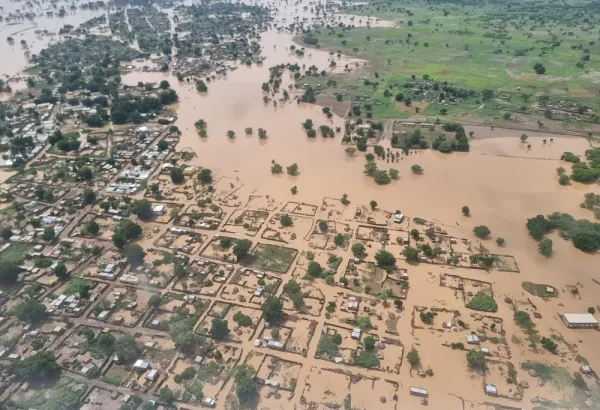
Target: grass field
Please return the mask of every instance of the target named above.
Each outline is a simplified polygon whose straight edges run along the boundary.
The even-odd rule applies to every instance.
[[[34,246],[32,244],[22,243],[18,243],[14,242],[16,243],[11,243],[9,247],[0,253],[0,260],[12,262],[18,264],[22,263],[26,256],[31,250]]]
[[[583,111],[578,105],[590,108],[585,119],[591,121],[600,105],[596,97],[600,89],[600,59],[595,57],[600,52],[597,29],[593,29],[597,14],[590,11],[589,6],[570,0],[568,6],[557,7],[549,2],[497,3],[491,2],[481,6],[462,5],[454,2],[440,2],[435,5],[418,2],[374,2],[344,7],[340,11],[350,14],[375,17],[394,21],[397,26],[388,28],[336,26],[315,28],[312,35],[318,39],[318,48],[366,60],[371,68],[367,71],[363,70],[355,77],[335,74],[331,77],[338,84],[327,92],[334,94],[340,91],[351,98],[361,96],[361,101],[370,100],[374,118],[401,118],[406,116],[394,101],[394,96],[399,92],[407,93],[404,83],[417,81],[411,88],[420,88],[424,79],[466,91],[456,105],[447,98],[433,98],[417,92],[412,101],[429,101],[429,106],[420,114],[430,117],[441,116],[458,117],[465,111],[473,112],[482,117],[502,116],[505,112],[542,113],[538,104],[540,96],[557,97],[552,106],[563,111],[562,103]],[[544,74],[538,74],[534,69],[535,63],[542,63],[546,70]],[[493,91],[484,98],[485,89]]]
[[[287,272],[297,253],[297,250],[293,249],[264,244],[258,244],[251,257],[251,265],[255,267],[280,272]]]

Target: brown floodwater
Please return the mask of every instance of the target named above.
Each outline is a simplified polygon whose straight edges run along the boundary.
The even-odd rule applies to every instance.
[[[519,299],[527,299],[521,288],[521,280],[550,284],[561,290],[568,284],[581,284],[582,299],[571,298],[567,293],[550,302],[537,301],[539,310],[545,318],[542,327],[547,335],[551,328],[561,331],[593,365],[600,366],[600,352],[596,347],[598,332],[568,331],[556,318],[557,312],[585,312],[588,306],[597,304],[598,285],[592,279],[600,280],[596,266],[598,256],[577,251],[570,243],[554,235],[554,255],[548,259],[537,252],[537,243],[529,237],[525,225],[527,218],[556,211],[569,213],[578,218],[593,219],[593,214],[579,207],[585,192],[600,193],[598,185],[558,185],[556,167],[569,166],[558,159],[565,150],[581,155],[591,146],[586,139],[545,134],[541,132],[530,133],[527,143],[520,143],[520,131],[471,126],[466,129],[474,132],[470,153],[443,154],[432,150],[413,151],[396,163],[377,162],[381,169],[396,168],[400,173],[400,179],[380,187],[363,174],[364,154],[358,152],[352,157],[346,156],[340,134],[333,138],[308,138],[300,123],[311,118],[317,127],[322,124],[343,127],[343,119],[335,116],[329,121],[317,105],[290,103],[264,104],[261,84],[269,79],[269,67],[284,63],[313,64],[324,70],[334,58],[340,67],[350,60],[331,55],[326,51],[311,49],[301,58],[289,51],[294,36],[273,30],[263,34],[261,42],[266,60],[261,66],[242,67],[208,84],[208,93],[198,93],[193,84],[179,83],[172,73],[133,72],[122,77],[123,84],[135,85],[139,82],[157,82],[166,78],[181,97],[175,108],[178,118],[176,124],[183,133],[177,149],[192,148],[198,155],[189,163],[213,169],[217,177],[239,178],[245,185],[239,194],[270,195],[280,205],[292,199],[320,206],[324,197],[338,198],[347,193],[352,207],[376,200],[381,208],[390,211],[400,210],[411,218],[418,217],[443,225],[454,235],[475,240],[471,230],[477,225],[486,225],[492,230],[492,238],[483,243],[494,252],[514,255],[521,273],[473,272],[473,277],[493,282],[501,305],[499,313],[507,320],[508,335],[516,332],[509,307],[502,302],[504,295]],[[410,316],[404,313],[400,323],[402,343],[408,348],[415,343],[429,356],[424,360],[435,369],[436,376],[425,381],[413,380],[406,364],[400,374],[402,398],[412,383],[423,384],[434,392],[439,399],[432,401],[432,408],[464,408],[450,394],[485,401],[480,379],[473,379],[466,373],[464,355],[448,355],[437,336],[410,335]],[[411,285],[424,292],[411,292],[408,302],[431,306],[447,298],[449,292],[426,279],[433,269],[428,265],[409,266]],[[280,22],[289,23],[295,19],[311,16],[301,8],[310,2],[282,3]],[[524,360],[543,360],[562,365],[556,356],[534,354],[524,348],[514,349],[512,362],[517,365]],[[297,162],[299,168],[299,176],[271,175],[270,168],[273,160],[285,167]],[[193,125],[200,118],[208,123],[208,138],[200,139]],[[310,357],[304,360],[302,376],[306,376],[316,360]],[[422,165],[424,175],[412,175],[410,167],[415,164]],[[256,134],[259,126],[267,130],[268,138],[261,141]],[[507,244],[500,251],[493,240],[503,236]],[[462,205],[470,206],[472,216],[468,218],[461,214]],[[2,67],[4,71],[21,68],[21,62]],[[291,84],[290,73],[283,74],[284,85]],[[244,134],[246,126],[255,129],[252,137]],[[231,139],[226,136],[227,130],[234,130],[236,137]],[[529,389],[526,398],[535,397],[535,389]],[[390,24],[370,19],[370,25]],[[289,190],[296,185],[299,193],[294,196]],[[572,372],[577,366],[569,362],[568,367]],[[386,149],[390,142],[386,140],[381,143]],[[20,48],[18,36],[14,48]],[[0,51],[5,51],[6,44],[1,44]],[[332,287],[327,296],[338,290]]]

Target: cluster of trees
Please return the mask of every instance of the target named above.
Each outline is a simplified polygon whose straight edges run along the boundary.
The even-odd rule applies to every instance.
[[[443,125],[443,129],[448,132],[455,132],[455,141],[448,141],[443,133],[438,135],[432,144],[432,148],[440,151],[446,153],[454,151],[468,151],[470,147],[467,135],[462,125],[455,123],[448,123]]]
[[[118,248],[122,249],[128,242],[138,238],[141,236],[143,231],[141,226],[129,220],[124,219],[119,225],[115,231],[112,237],[113,244]]]
[[[295,309],[300,310],[305,305],[303,295],[301,291],[300,285],[292,278],[284,286],[284,293],[286,293],[294,305]]]
[[[64,134],[58,129],[53,135],[48,138],[48,142],[53,146],[58,149],[64,152],[75,151],[79,149],[81,143],[78,139],[80,133],[75,132]]]
[[[123,124],[128,122],[139,123],[143,122],[143,118],[140,114],[152,114],[161,110],[164,105],[168,105],[178,101],[178,94],[172,89],[159,92],[157,96],[152,96],[136,97],[129,95],[115,98],[111,107],[110,117],[115,124]]]
[[[575,247],[585,252],[593,252],[600,249],[600,223],[592,222],[583,219],[577,220],[568,214],[556,212],[547,216],[541,215],[528,219],[526,225],[530,235],[535,239],[540,241],[539,250],[543,255],[548,256],[552,253],[552,243],[549,239],[545,240],[544,236],[555,229],[559,230],[561,236],[565,239],[570,239]]]
[[[580,158],[569,152],[564,153],[561,159],[573,163],[572,168],[572,173],[570,177],[573,181],[584,183],[590,183],[596,181],[600,176],[600,148],[593,148],[585,151],[586,158],[589,162],[589,164],[580,161]]]

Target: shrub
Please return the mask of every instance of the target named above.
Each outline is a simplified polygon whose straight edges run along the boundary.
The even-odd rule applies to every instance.
[[[495,312],[498,310],[498,306],[496,302],[490,294],[485,291],[481,290],[470,300],[466,306],[471,309],[481,311],[491,312]]]

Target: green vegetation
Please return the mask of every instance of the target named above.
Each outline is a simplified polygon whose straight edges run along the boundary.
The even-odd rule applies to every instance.
[[[467,353],[467,361],[470,368],[476,370],[485,370],[486,366],[486,361],[485,356],[483,352],[479,350],[469,350]]]
[[[322,356],[327,358],[332,359],[338,355],[339,351],[339,347],[338,347],[340,343],[336,343],[334,336],[323,335],[320,340],[317,349],[317,356]]]
[[[420,314],[420,318],[424,324],[432,325],[434,321],[435,315],[433,312],[429,311],[425,312],[421,312]]]
[[[354,359],[354,364],[360,367],[369,368],[377,368],[380,366],[380,362],[376,354],[370,351],[364,350]]]
[[[58,377],[60,373],[60,369],[57,364],[55,359],[54,352],[48,351],[42,351],[18,361],[11,365],[9,370],[10,372],[30,381],[47,381]]]
[[[417,365],[420,361],[420,355],[418,351],[418,350],[413,347],[408,353],[407,355],[407,359],[411,365],[411,367],[413,367]]]
[[[269,296],[265,301],[262,306],[262,310],[264,319],[271,324],[278,323],[283,319],[283,305],[280,299],[274,296]]]
[[[563,239],[572,241],[575,247],[585,252],[593,252],[600,249],[600,223],[591,222],[583,219],[578,220],[568,214],[556,212],[547,216],[539,215],[533,218],[527,219],[527,227],[531,236],[535,239],[540,240],[548,233],[556,229]],[[551,253],[551,247],[549,251],[546,256]]]
[[[391,271],[395,269],[396,259],[390,252],[381,250],[375,255],[375,259],[378,267],[387,271]]]
[[[482,226],[478,226],[474,227],[473,231],[476,237],[484,239],[487,238],[491,233],[490,229],[486,226],[484,225],[480,225]]]
[[[214,339],[221,340],[225,339],[228,335],[230,331],[228,327],[228,324],[226,320],[216,318],[212,320],[210,334]],[[236,312],[239,313],[241,312]]]
[[[479,311],[491,312],[495,312],[498,310],[498,306],[492,295],[485,291],[481,290],[465,305],[471,309]]]
[[[260,268],[279,272],[283,272],[287,271],[297,252],[295,249],[288,248],[265,244],[258,244],[252,255],[252,265]],[[241,241],[237,241],[233,251],[235,252],[235,248]]]
[[[464,216],[470,216],[470,208],[467,206],[463,206],[461,210]]]

